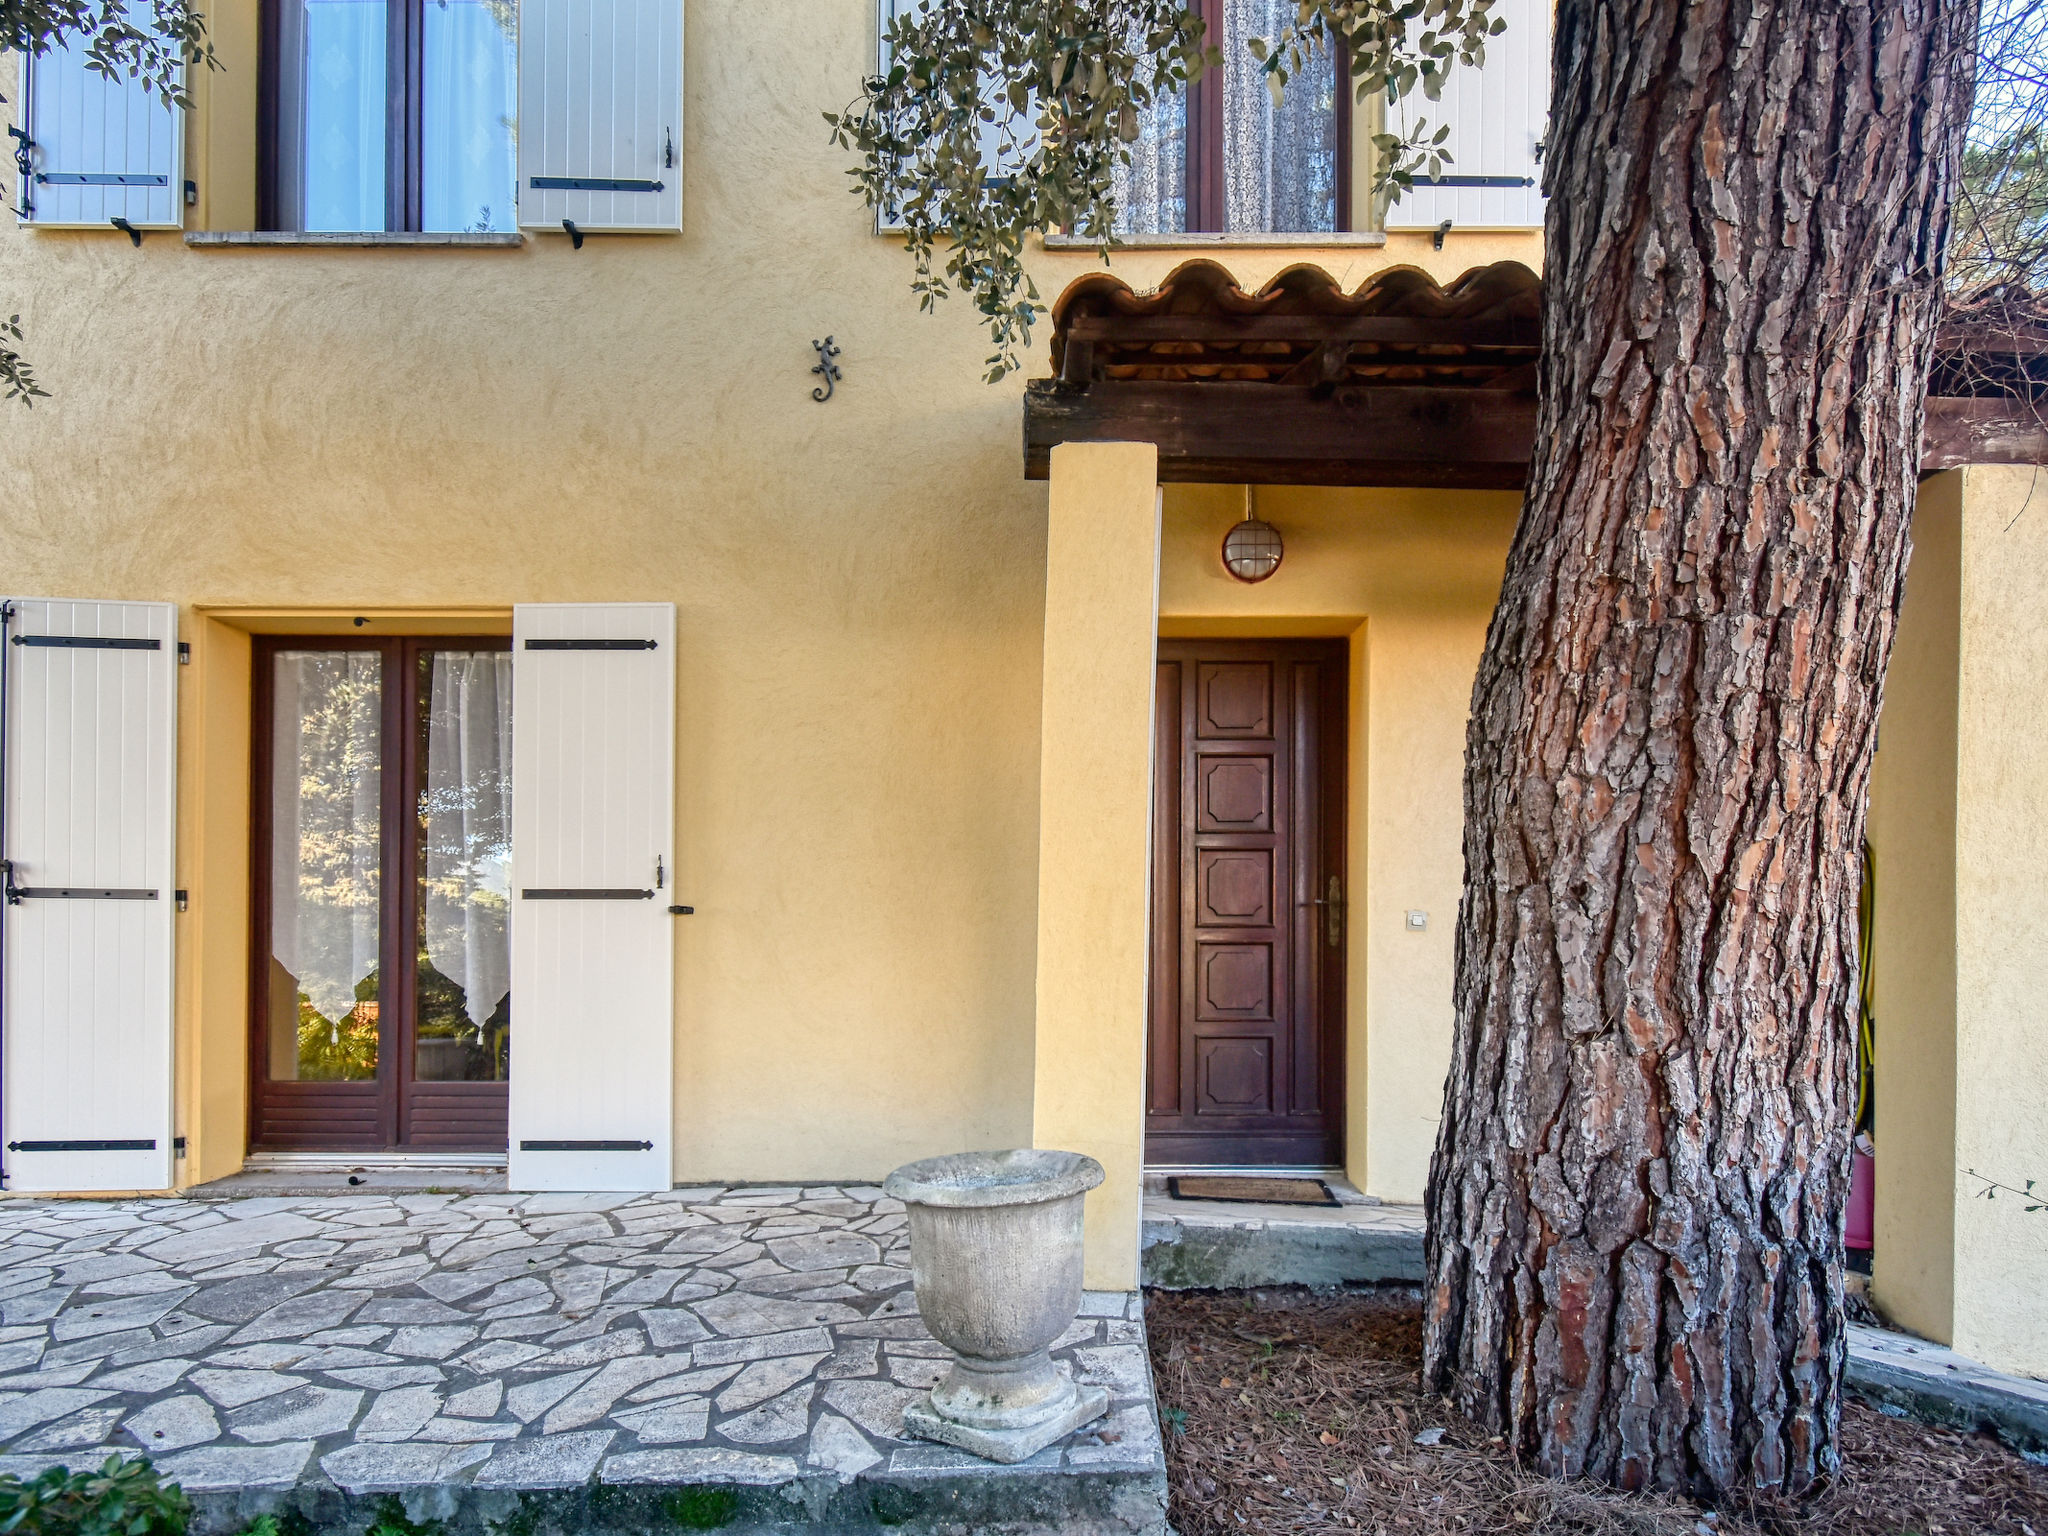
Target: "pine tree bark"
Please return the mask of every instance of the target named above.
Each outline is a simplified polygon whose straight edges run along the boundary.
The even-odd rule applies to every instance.
[[[1465,779],[1465,892],[1459,923],[1454,1054],[1430,1183],[1425,1377],[1550,1474],[1710,1495],[1744,1486],[1798,1492],[1834,1472],[1844,1347],[1841,1259],[1849,1148],[1859,852],[1881,686],[1902,590],[1947,213],[1969,101],[1976,0],[1560,0],[1557,16],[1539,423],[1530,487],[1475,688]]]

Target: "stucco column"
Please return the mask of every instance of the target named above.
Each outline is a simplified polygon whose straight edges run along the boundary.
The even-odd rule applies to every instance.
[[[1873,1293],[1881,1311],[1991,1367],[2027,1375],[2048,1375],[2048,1221],[2011,1193],[1984,1200],[1986,1181],[2048,1188],[2048,1050],[2041,1020],[2048,975],[2048,744],[2040,728],[2040,679],[2048,669],[2048,496],[2031,468],[1980,466],[1936,477],[1923,485],[1914,521],[1914,554],[1886,693],[1869,829],[1876,860],[1876,1209]]]
[[[1101,1162],[1108,1176],[1086,1204],[1086,1285],[1099,1289],[1133,1289],[1138,1283],[1147,986],[1149,845],[1160,527],[1156,448],[1149,444],[1062,444],[1051,455],[1042,710],[1034,1139],[1036,1146],[1084,1152]]]

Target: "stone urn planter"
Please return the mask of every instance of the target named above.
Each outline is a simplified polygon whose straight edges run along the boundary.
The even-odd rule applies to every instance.
[[[1047,1349],[1073,1322],[1082,1298],[1083,1195],[1104,1180],[1104,1170],[1093,1158],[1062,1151],[1016,1150],[948,1155],[905,1165],[888,1176],[884,1191],[907,1207],[915,1294],[924,1325],[957,1356],[947,1378],[904,1413],[907,1431],[1002,1463],[1021,1461],[1106,1412],[1108,1399],[1101,1387],[1079,1386],[1051,1359]]]

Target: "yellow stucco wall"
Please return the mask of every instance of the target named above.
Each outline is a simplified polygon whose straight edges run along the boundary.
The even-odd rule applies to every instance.
[[[2042,1002],[2048,969],[2048,752],[2040,730],[2042,679],[2048,675],[2048,637],[2038,620],[2041,591],[2048,588],[2048,482],[2030,468],[1974,468],[1938,477],[1922,489],[1898,653],[1888,684],[1871,815],[1880,894],[1876,947],[1878,1031],[1876,1301],[1898,1320],[1998,1369],[2048,1376],[2048,1222],[2011,1195],[1981,1199],[1985,1179],[2011,1186],[2048,1179],[2048,1015]]]
[[[980,384],[987,340],[964,302],[918,315],[900,242],[875,237],[817,114],[848,99],[873,50],[872,0],[823,0],[803,8],[798,48],[788,7],[689,0],[682,236],[532,240],[519,250],[195,250],[173,236],[22,230],[0,217],[0,292],[21,315],[49,401],[13,414],[0,480],[0,565],[7,590],[179,601],[196,663],[183,673],[181,881],[194,895],[180,929],[180,1129],[192,1139],[187,1178],[215,1177],[239,1163],[245,1113],[247,637],[301,610],[503,608],[514,601],[672,599],[680,605],[678,829],[683,887],[699,914],[678,927],[677,1170],[679,1177],[870,1177],[911,1156],[1031,1137],[1045,493],[1019,474],[1019,383]],[[223,71],[201,77],[187,141],[197,227],[246,228],[254,212],[256,0],[224,0],[211,14]],[[1294,261],[1319,261],[1353,285],[1386,261],[1376,249],[1211,249],[1252,286]],[[844,349],[845,382],[828,406],[810,402],[811,339],[830,332]],[[1424,262],[1444,277],[1498,254],[1498,237],[1457,235]],[[1115,269],[1144,285],[1188,257],[1174,250],[1119,254]],[[1097,263],[1081,251],[1032,258],[1047,294]],[[0,57],[0,92],[18,102],[16,60]]]
[[[1346,1173],[1366,1192],[1397,1202],[1421,1199],[1439,1114],[1451,1032],[1453,943],[1461,876],[1462,758],[1471,687],[1520,503],[1515,493],[1268,487],[1257,490],[1257,513],[1281,529],[1287,554],[1277,574],[1254,586],[1230,579],[1217,557],[1221,539],[1243,510],[1242,487],[1172,485],[1166,490],[1160,602],[1162,632],[1172,634],[1350,635],[1353,641],[1349,821],[1350,973],[1347,986]],[[1426,930],[1404,926],[1407,910],[1427,912]]]
[[[2014,1197],[1983,1200],[1969,1169],[2014,1187],[2031,1178],[2048,1190],[2048,743],[2040,727],[2048,667],[2048,629],[2040,620],[2042,593],[2048,590],[2048,472],[2016,467],[1972,467],[1964,473],[1957,820],[1956,1164],[1961,1174],[1956,1212],[1955,1348],[2003,1369],[2048,1377],[2048,1213],[2026,1214]]]
[[[1875,1087],[1876,1161],[1872,1289],[1879,1305],[1900,1325],[1944,1341],[1952,1336],[1954,1302],[1956,909],[1956,737],[1963,475],[1939,475],[1922,484],[1914,516],[1911,564],[1884,695],[1867,824],[1876,878],[1873,1005],[1877,1034]]]

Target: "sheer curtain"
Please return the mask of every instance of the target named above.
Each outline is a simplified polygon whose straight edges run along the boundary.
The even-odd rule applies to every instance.
[[[1225,0],[1223,33],[1224,227],[1229,232],[1322,232],[1336,229],[1336,72],[1327,49],[1318,53],[1287,84],[1282,106],[1274,108],[1263,71],[1245,49],[1250,38],[1276,39],[1297,17],[1297,0]]]
[[[1111,176],[1117,210],[1113,228],[1121,235],[1185,232],[1187,225],[1187,97],[1185,91],[1159,93],[1140,117],[1140,137],[1129,145],[1130,165],[1118,165]]]
[[[423,850],[421,930],[423,948],[433,968],[462,990],[461,1008],[481,1044],[486,1025],[508,997],[512,730],[512,655],[508,652],[435,651],[430,654],[424,738],[425,776],[420,807]]]
[[[517,0],[423,0],[422,228],[434,231],[512,231],[515,227],[517,80]]]
[[[284,228],[309,231],[377,231],[386,228],[386,133],[388,8],[385,0],[280,0],[279,218]]]
[[[356,651],[281,652],[275,659],[273,700],[271,938],[272,956],[294,980],[298,992],[338,1039],[343,1022],[357,1009],[357,990],[378,968],[381,906],[381,658],[375,653]],[[294,1020],[272,1022],[273,1029],[297,1027]]]

